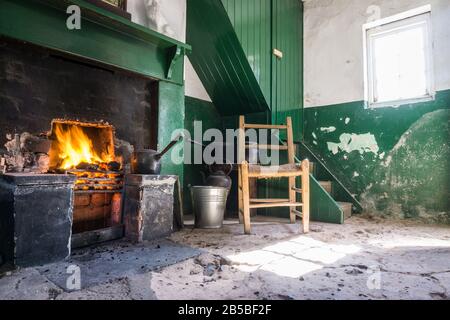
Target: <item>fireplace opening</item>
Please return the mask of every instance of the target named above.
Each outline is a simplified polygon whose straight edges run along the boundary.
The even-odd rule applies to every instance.
[[[59,197],[61,181],[71,184],[75,175],[76,180],[69,193],[65,192],[61,199],[50,199],[44,196],[28,200],[36,205],[24,206],[24,216],[33,216],[35,211],[49,212],[52,201],[59,201],[56,211],[68,211],[70,215],[72,249],[102,242],[122,238],[124,234],[122,213],[125,201],[124,190],[125,175],[131,172],[131,157],[134,149],[149,148],[156,149],[158,138],[159,84],[157,80],[88,60],[63,54],[49,49],[2,38],[0,44],[0,86],[2,90],[0,102],[4,112],[0,120],[0,174],[11,175],[28,189],[32,184],[37,193],[45,189],[41,185],[52,187]],[[58,219],[48,219],[58,224]],[[55,239],[60,235],[54,234]]]
[[[122,222],[122,204],[123,182],[124,176],[122,158],[115,155],[114,127],[107,123],[92,123],[57,119],[52,121],[50,136],[51,144],[49,155],[49,172],[75,175],[77,177],[74,189],[73,224],[73,234],[77,234],[107,228],[120,226]]]

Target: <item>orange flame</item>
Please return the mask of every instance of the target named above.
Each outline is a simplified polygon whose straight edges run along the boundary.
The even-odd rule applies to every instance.
[[[77,126],[70,126],[66,128],[57,123],[55,124],[54,133],[58,142],[59,152],[58,156],[61,160],[60,168],[65,170],[77,167],[80,163],[96,164],[107,163],[113,161],[113,156],[105,153],[99,154],[95,150],[91,140],[81,127]]]

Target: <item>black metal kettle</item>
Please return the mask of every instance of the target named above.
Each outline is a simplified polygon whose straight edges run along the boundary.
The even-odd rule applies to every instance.
[[[135,174],[160,175],[161,171],[161,158],[178,142],[183,139],[183,135],[178,135],[163,151],[159,152],[151,149],[144,149],[138,150],[133,153],[132,162],[132,173]]]
[[[205,180],[204,178],[204,183],[206,186],[221,187],[225,188],[229,190],[231,189],[232,184],[232,180],[229,176],[233,168],[234,167],[230,164],[220,165],[220,169],[216,169],[216,165],[208,165],[209,175]]]

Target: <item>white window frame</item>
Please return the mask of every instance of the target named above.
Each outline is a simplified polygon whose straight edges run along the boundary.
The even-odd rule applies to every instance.
[[[394,16],[368,23],[363,26],[364,44],[364,75],[365,99],[368,108],[390,107],[434,100],[435,99],[434,76],[433,51],[433,47],[431,23],[431,5],[427,5],[422,7],[399,14]],[[403,99],[391,101],[375,102],[375,95],[376,81],[374,76],[373,41],[377,36],[383,35],[395,32],[399,30],[406,30],[410,27],[416,26],[418,24],[425,24],[426,32],[426,54],[428,74],[427,79],[427,95],[407,99]]]

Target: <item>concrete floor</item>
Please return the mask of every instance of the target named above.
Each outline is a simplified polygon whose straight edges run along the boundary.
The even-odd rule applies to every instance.
[[[253,227],[253,236],[243,236],[243,227],[235,221],[227,221],[222,230],[195,230],[189,223],[186,229],[173,235],[170,239],[177,251],[168,244],[167,254],[175,260],[159,268],[138,268],[138,263],[127,269],[125,273],[115,272],[99,275],[102,281],[89,283],[77,291],[71,291],[47,274],[50,267],[32,268],[18,271],[0,278],[0,299],[321,299],[450,299],[450,227],[423,225],[413,222],[394,222],[381,219],[352,217],[344,226],[313,223],[311,233],[305,236],[299,232],[299,225],[288,225],[278,219],[269,221],[259,217]],[[94,258],[81,255],[89,261],[90,269],[98,260],[103,269],[118,269],[115,260]],[[115,256],[117,245],[108,244],[106,250],[110,256]],[[143,247],[157,248],[169,243],[147,243]],[[149,251],[144,258],[153,261],[153,254]],[[159,259],[164,259],[164,254],[159,253]]]

